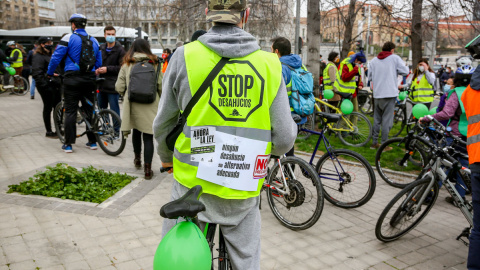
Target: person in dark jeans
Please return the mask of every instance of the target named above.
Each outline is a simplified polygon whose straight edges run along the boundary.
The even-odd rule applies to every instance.
[[[100,108],[105,109],[110,105],[110,109],[116,112],[120,117],[119,94],[115,90],[115,84],[122,64],[122,60],[125,54],[125,50],[119,42],[115,41],[116,31],[113,26],[106,26],[104,29],[104,35],[107,42],[100,45],[100,49],[102,56],[102,66],[96,70],[96,75],[106,79],[99,88],[100,92],[98,94],[98,103]]]
[[[40,37],[38,41],[39,45],[32,58],[32,77],[36,80],[38,92],[40,93],[43,103],[43,118],[46,131],[46,137],[51,138],[57,138],[56,132],[52,131],[51,117],[52,111],[56,105],[61,100],[60,89],[60,83],[58,77],[58,73],[54,73],[54,77],[49,80],[46,76],[53,49],[52,37]]]
[[[96,89],[95,78],[95,70],[101,66],[102,60],[98,42],[95,38],[90,36],[90,40],[93,44],[94,55],[96,60],[94,67],[88,71],[84,70],[80,70],[82,47],[82,40],[81,36],[89,36],[85,30],[87,20],[85,16],[81,14],[73,14],[69,20],[73,34],[69,34],[64,36],[59,43],[51,59],[48,69],[47,76],[53,76],[54,71],[64,58],[65,60],[64,90],[65,122],[65,141],[62,149],[67,153],[73,153],[72,145],[76,140],[76,121],[78,106],[78,102],[81,101],[83,107],[88,108],[84,101],[84,97],[90,100],[94,100],[94,92]],[[88,141],[86,147],[96,151],[97,147],[95,135],[91,132],[87,132]],[[91,112],[87,117],[88,121],[92,120]]]

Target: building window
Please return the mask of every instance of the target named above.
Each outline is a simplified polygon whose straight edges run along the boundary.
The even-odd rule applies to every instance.
[[[5,8],[7,11],[10,10],[10,4],[6,4]]]
[[[376,24],[379,24],[380,22],[379,23],[380,19],[379,15],[377,15],[376,18]]]
[[[168,41],[167,39],[162,39],[162,45],[165,44],[166,45]]]
[[[35,14],[35,9],[31,9],[31,15],[34,16]]]
[[[25,13],[29,12],[28,11],[27,7],[23,7],[23,12]]]

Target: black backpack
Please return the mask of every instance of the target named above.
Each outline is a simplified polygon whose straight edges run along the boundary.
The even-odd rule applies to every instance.
[[[155,70],[155,66],[151,63],[147,61],[142,61],[134,64],[131,70],[130,74],[130,78],[128,88],[128,97],[131,102],[143,103],[145,104],[152,103],[156,100],[157,90],[157,83],[160,69],[160,65],[157,65],[157,70]]]
[[[91,71],[94,67],[96,62],[96,58],[92,40],[91,40],[89,35],[85,36],[77,34],[79,33],[73,33],[80,37],[82,41],[81,51],[80,58],[80,63],[76,63],[69,54],[68,56],[71,60],[73,62],[79,67],[80,71],[80,72],[85,73],[91,72]]]

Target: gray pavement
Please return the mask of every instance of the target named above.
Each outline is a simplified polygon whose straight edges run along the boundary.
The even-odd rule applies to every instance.
[[[46,138],[41,116],[42,104],[39,94],[33,101],[28,95],[22,97],[0,94],[0,270],[33,269],[152,269],[153,255],[161,239],[162,219],[158,213],[159,208],[168,201],[173,177],[157,173],[151,181],[141,179],[143,171],[134,169],[132,145],[130,139],[123,153],[116,157],[107,156],[102,150],[93,151],[84,147],[86,137],[79,138],[72,154],[62,152],[60,141]],[[416,229],[397,241],[386,244],[376,240],[374,230],[377,219],[384,207],[399,190],[389,186],[377,175],[377,187],[374,195],[368,203],[360,208],[347,210],[335,207],[325,201],[325,206],[320,220],[310,230],[295,232],[284,227],[275,219],[265,200],[262,211],[262,245],[261,264],[263,269],[466,269],[467,247],[454,239],[468,223],[459,210],[445,202],[446,191],[442,190],[433,209]],[[109,200],[101,204],[97,204],[5,193],[9,184],[21,182],[46,166],[64,162],[76,167],[93,166],[107,170],[125,172],[140,177]],[[158,173],[159,159],[155,156],[153,166]]]

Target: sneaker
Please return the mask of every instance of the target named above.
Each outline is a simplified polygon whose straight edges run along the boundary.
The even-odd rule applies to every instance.
[[[34,99],[35,98],[33,94],[31,97],[31,99]]]
[[[62,148],[64,151],[64,152],[68,153],[72,153],[73,151],[73,149],[71,145],[63,145]]]
[[[57,134],[54,132],[46,132],[46,135],[45,136],[49,138],[56,139],[54,138],[58,138]]]
[[[371,149],[378,149],[380,145],[377,143],[373,143],[370,148]]]
[[[86,147],[91,149],[92,150],[96,150],[97,148],[97,144],[95,143],[86,143]]]

